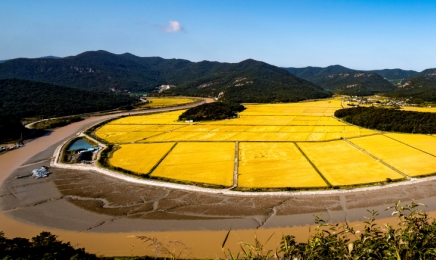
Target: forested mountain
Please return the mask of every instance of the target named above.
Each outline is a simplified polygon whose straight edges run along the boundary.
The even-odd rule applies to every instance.
[[[354,95],[371,95],[377,93],[386,93],[394,91],[397,88],[381,76],[376,73],[372,72],[357,71],[338,65],[334,65],[323,68],[317,67],[295,68],[284,68],[288,71],[292,73],[296,76],[305,79],[323,87],[324,89],[334,91],[341,94]]]
[[[10,60],[0,64],[0,79],[13,78],[32,80],[77,88],[92,91],[116,92],[126,90],[148,90],[152,89],[159,84],[152,73],[143,73],[143,66],[119,55],[112,54],[104,51],[97,51],[95,52],[87,52],[74,56],[57,59],[48,58],[28,59],[22,58]]]
[[[68,87],[63,87],[46,83],[25,80],[13,79],[0,80],[0,114],[21,118],[28,117],[41,116],[45,118],[62,116],[111,109],[131,104],[137,102],[137,98],[122,94],[115,94],[91,92]]]
[[[376,70],[366,71],[369,73],[376,73],[380,75],[390,82],[391,83],[396,86],[400,86],[405,81],[410,78],[418,74],[419,72],[411,70],[393,69],[385,69],[381,70]]]
[[[89,51],[78,55],[64,58],[14,59],[0,64],[0,79],[15,78],[33,80],[94,91],[115,92],[142,91],[152,91],[161,85],[171,85],[176,87],[164,92],[171,95],[178,94],[197,96],[209,96],[214,97],[223,91],[223,99],[235,101],[250,102],[271,102],[294,101],[313,98],[322,98],[332,96],[314,84],[297,78],[284,70],[277,67],[253,60],[249,60],[234,64],[205,61],[199,62],[192,62],[180,59],[165,59],[157,57],[140,57],[127,53],[118,55],[103,51]],[[237,85],[237,89],[231,87]]]
[[[67,87],[63,87],[50,84],[32,81],[15,79],[7,79],[5,80],[0,80],[0,132],[2,133],[0,137],[0,142],[9,139],[18,139],[21,135],[25,136],[26,132],[21,123],[22,118],[27,117],[41,117],[45,118],[61,116],[112,109],[122,106],[127,106],[138,101],[134,98],[127,95],[91,92]]]
[[[420,103],[426,101],[432,102],[436,102],[436,68],[430,69],[425,70],[413,77],[408,80],[403,84],[394,92],[389,94],[389,96],[401,98],[412,98],[411,103]]]
[[[365,71],[371,73],[376,73],[380,75],[390,81],[393,80],[398,80],[407,79],[419,74],[419,72],[411,70],[393,69],[385,69],[381,70],[375,70]]]
[[[324,77],[341,72],[348,71],[352,70],[351,69],[338,65],[334,65],[323,68],[321,67],[315,67],[293,68],[285,68],[286,70],[290,72],[294,75],[296,76],[312,82],[315,83],[322,80]]]
[[[320,87],[308,81],[301,79],[282,69],[262,62],[249,59],[239,63],[227,65],[214,73],[210,73],[206,76],[181,84],[174,88],[169,89],[164,93],[176,95],[196,95],[221,97],[221,100],[238,103],[243,102],[290,102],[308,99],[323,98],[330,97],[331,93],[325,91]]]

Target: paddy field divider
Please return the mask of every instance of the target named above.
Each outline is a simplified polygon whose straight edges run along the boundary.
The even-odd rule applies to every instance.
[[[364,149],[355,144],[349,140],[345,138],[343,138],[344,141],[360,151],[374,159],[384,165],[398,173],[403,176],[407,179],[410,179],[411,177],[399,170],[385,162],[381,159],[370,153]]]

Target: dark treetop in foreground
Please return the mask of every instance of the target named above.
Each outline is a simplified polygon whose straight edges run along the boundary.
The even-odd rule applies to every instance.
[[[53,259],[82,259],[84,260],[99,259],[96,255],[87,253],[83,248],[75,249],[69,243],[64,243],[58,240],[56,236],[48,232],[42,232],[37,236],[29,240],[24,238],[17,238],[9,239],[4,236],[3,232],[0,232],[0,259],[28,260]]]

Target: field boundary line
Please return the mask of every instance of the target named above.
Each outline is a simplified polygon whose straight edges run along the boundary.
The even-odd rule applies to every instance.
[[[360,151],[374,159],[378,162],[384,165],[398,173],[408,179],[412,178],[411,177],[399,170],[389,164],[385,162],[381,159],[370,153],[364,149],[355,144],[349,140],[345,138],[343,138],[344,141]]]
[[[165,154],[149,171],[149,172],[144,175],[150,176],[152,173],[160,164],[170,153],[175,147],[178,143],[179,142],[175,142],[174,144]]]
[[[151,138],[161,135],[172,132],[179,132],[174,130],[177,130],[188,126],[186,125],[182,125],[182,126],[175,129],[162,132],[145,138],[134,141],[135,143],[138,142],[145,141],[149,138]],[[145,132],[147,131],[143,131],[141,132]],[[137,131],[140,132],[142,131]]]
[[[235,141],[235,153],[234,162],[233,179],[233,185],[228,189],[233,189],[237,187],[238,185],[238,180],[239,158],[239,141]]]
[[[302,154],[315,170],[325,182],[329,187],[333,187],[332,185],[319,170],[309,158],[298,145],[295,141],[294,144],[297,148]]]
[[[355,192],[381,190],[387,189],[393,187],[398,187],[412,185],[416,183],[423,183],[429,181],[436,181],[436,176],[414,179],[414,181],[404,181],[387,185],[366,187],[350,189],[344,189],[332,190],[326,189],[322,190],[300,191],[279,191],[275,192],[249,191],[237,191],[225,189],[214,189],[195,186],[187,184],[183,184],[168,182],[164,182],[152,179],[146,179],[136,176],[128,174],[124,174],[117,171],[106,168],[103,168],[96,165],[71,165],[59,162],[59,153],[61,149],[69,140],[67,140],[60,145],[55,150],[49,166],[53,167],[73,170],[88,171],[94,171],[119,180],[156,187],[169,188],[181,190],[201,192],[207,194],[222,194],[239,196],[244,197],[262,197],[266,196],[270,197],[281,196],[326,195],[347,194],[351,194]]]
[[[421,152],[425,153],[434,157],[436,157],[436,155],[430,154],[432,153],[427,152],[415,147],[401,141],[394,138],[388,136],[384,134],[381,134],[384,136],[395,141],[405,145],[409,147],[417,150]]]

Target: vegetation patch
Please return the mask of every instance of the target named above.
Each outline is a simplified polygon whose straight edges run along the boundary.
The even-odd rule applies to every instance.
[[[356,125],[367,128],[385,131],[409,133],[416,133],[431,134],[436,133],[436,113],[405,111],[390,109],[370,107],[355,107],[357,108],[340,109],[335,112],[335,116],[342,119],[347,122]]]
[[[9,239],[5,237],[3,232],[0,232],[0,258],[3,259],[72,259],[85,259],[83,260],[101,259],[95,255],[87,253],[84,248],[74,248],[69,242],[65,243],[57,239],[57,235],[53,235],[49,232],[42,232],[37,236],[30,239],[20,238]]]
[[[15,116],[8,115],[2,114],[0,112],[0,143],[8,141],[16,140],[18,141],[24,135],[25,137],[29,131],[20,123],[21,119]]]
[[[388,224],[378,225],[376,221],[379,212],[367,210],[372,215],[360,225],[351,226],[347,223],[327,223],[320,216],[316,216],[315,221],[316,226],[309,236],[307,242],[298,243],[293,235],[283,235],[279,249],[265,251],[264,246],[255,236],[255,243],[241,242],[241,252],[236,253],[226,249],[225,245],[230,234],[230,229],[221,247],[227,259],[325,259],[434,259],[436,255],[436,220],[429,217],[428,213],[417,208],[424,205],[414,201],[408,205],[401,205],[399,201],[393,206],[386,208],[393,211],[392,215],[396,217],[395,225]]]
[[[246,108],[244,106],[236,103],[214,102],[216,103],[209,103],[205,104],[195,107],[189,109],[183,113],[179,116],[179,120],[184,121],[188,120],[191,121],[201,121],[220,120],[233,118],[237,116],[237,113],[242,111]]]

